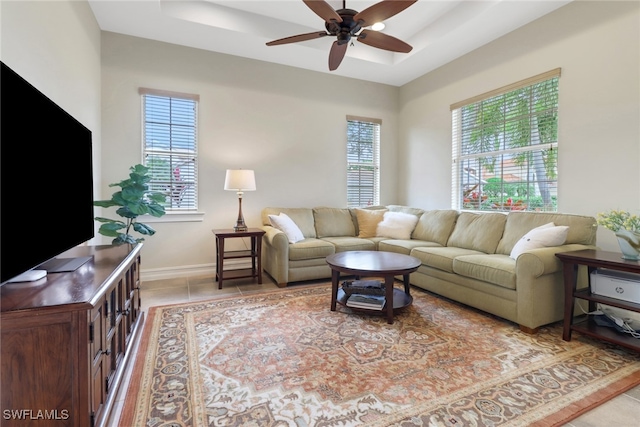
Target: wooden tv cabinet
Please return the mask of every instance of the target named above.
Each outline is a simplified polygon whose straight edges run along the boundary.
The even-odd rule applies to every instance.
[[[8,283],[0,286],[0,424],[7,427],[33,425],[87,427],[106,426],[127,364],[130,362],[133,345],[140,335],[144,319],[140,304],[139,276],[141,243],[136,246],[80,246],[64,253],[60,257],[90,256],[90,260],[74,272],[49,274],[44,278],[34,282]]]

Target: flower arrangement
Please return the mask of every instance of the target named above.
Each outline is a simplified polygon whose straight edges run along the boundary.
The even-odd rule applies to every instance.
[[[597,214],[597,223],[602,226],[614,232],[624,229],[634,232],[640,232],[640,217],[632,214],[626,211],[616,210],[611,210],[611,211]]]
[[[614,232],[618,240],[622,254],[622,258],[626,260],[640,261],[640,216],[633,215],[626,211],[612,210],[605,213],[598,213],[597,218],[597,223],[602,226]]]

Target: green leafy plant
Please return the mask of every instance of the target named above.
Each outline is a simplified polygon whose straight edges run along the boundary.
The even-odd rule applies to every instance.
[[[117,186],[122,189],[114,193],[110,200],[94,201],[94,205],[105,208],[119,206],[115,213],[125,219],[119,220],[96,216],[95,220],[101,223],[98,233],[108,237],[114,237],[112,244],[116,245],[129,244],[136,244],[144,240],[144,238],[136,238],[130,234],[132,230],[141,234],[150,236],[155,234],[155,230],[147,224],[137,222],[138,216],[147,214],[157,218],[165,215],[165,209],[161,203],[166,202],[166,194],[150,191],[148,183],[151,179],[150,168],[139,164],[130,168],[129,179],[110,184],[110,188]]]
[[[597,214],[597,223],[602,226],[614,232],[624,229],[634,232],[640,232],[640,217],[632,214],[626,211],[612,210],[611,211]]]

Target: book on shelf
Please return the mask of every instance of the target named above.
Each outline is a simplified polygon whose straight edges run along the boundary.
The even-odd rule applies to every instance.
[[[384,287],[384,284],[379,280],[364,280],[360,279],[358,280],[354,280],[350,282],[352,287],[360,287],[364,288],[371,287],[377,288]]]
[[[362,308],[376,310],[382,310],[384,306],[386,301],[385,296],[381,295],[355,294],[353,294],[346,300],[346,306],[356,308]]]
[[[385,295],[385,284],[377,280],[349,280],[342,283],[342,289],[346,295],[356,294],[379,295]]]

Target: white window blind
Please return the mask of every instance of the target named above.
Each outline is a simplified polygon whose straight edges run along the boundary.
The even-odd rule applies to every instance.
[[[363,207],[379,204],[380,158],[380,134],[381,120],[351,116],[347,116],[347,207]]]
[[[152,190],[167,194],[165,207],[169,211],[197,211],[197,168],[198,164],[197,153],[197,115],[199,97],[195,95],[177,93],[141,88],[143,125],[143,164],[151,169],[152,180],[149,185]]]
[[[492,92],[452,105],[453,164],[452,171],[452,204],[454,208],[487,211],[506,211],[519,210],[552,212],[557,211],[558,99],[558,83],[561,69],[557,69]]]

